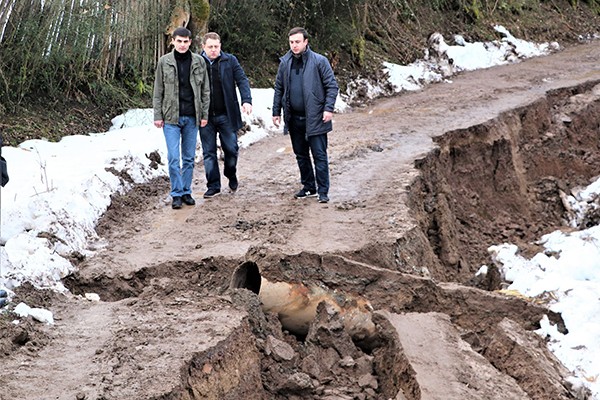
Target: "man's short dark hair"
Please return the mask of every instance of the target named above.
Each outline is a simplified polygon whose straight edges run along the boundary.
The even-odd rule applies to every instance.
[[[302,34],[305,40],[309,38],[308,32],[307,32],[305,28],[301,27],[295,27],[290,30],[288,34],[288,37],[299,33],[303,33]]]
[[[178,36],[181,37],[185,37],[190,38],[193,36],[192,35],[191,31],[184,27],[177,27],[173,32],[171,36],[174,38]]]

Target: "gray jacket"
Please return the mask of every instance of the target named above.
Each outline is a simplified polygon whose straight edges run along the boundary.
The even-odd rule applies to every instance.
[[[173,51],[161,57],[157,65],[155,77],[153,97],[154,121],[162,120],[166,123],[173,124],[177,124],[179,120],[179,81],[177,75],[177,65]],[[200,125],[201,119],[208,120],[208,114],[210,102],[210,90],[208,73],[204,58],[198,54],[192,53],[192,60],[190,68],[190,81],[194,94],[194,101],[196,113],[196,124]]]
[[[306,51],[302,54],[304,67],[303,80],[303,88],[306,117],[306,135],[311,136],[326,133],[332,131],[332,122],[322,123],[323,111],[333,112],[339,89],[330,64],[326,57],[314,52],[308,46]],[[290,73],[293,54],[290,50],[281,58],[275,84],[273,105],[272,112],[273,116],[280,116],[283,108],[284,133],[288,133],[288,126],[291,114],[291,108],[289,98]]]

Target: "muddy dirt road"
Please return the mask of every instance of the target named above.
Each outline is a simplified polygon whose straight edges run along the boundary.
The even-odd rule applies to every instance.
[[[79,272],[66,280],[73,295],[65,296],[24,288],[18,296],[32,306],[49,308],[57,318],[54,327],[29,322],[17,327],[5,324],[0,343],[3,354],[0,399],[555,399],[587,398],[567,383],[568,373],[546,349],[542,339],[532,332],[545,313],[564,330],[560,315],[549,313],[542,304],[499,294],[501,279],[494,270],[484,279],[473,279],[478,268],[489,260],[485,249],[492,244],[510,240],[533,252],[532,241],[561,225],[564,212],[559,193],[597,176],[600,158],[600,43],[592,43],[516,64],[462,74],[448,83],[433,85],[422,91],[381,100],[351,113],[336,115],[330,136],[331,202],[324,205],[314,199],[296,200],[292,195],[299,189],[297,168],[287,136],[273,136],[240,152],[239,191],[203,201],[204,181],[202,165],[196,169],[195,206],[171,210],[165,180],[141,186],[115,201],[97,228],[103,237],[95,257],[79,261]],[[290,303],[264,313],[258,296],[245,288],[260,292],[257,282],[290,285]],[[315,314],[306,332],[296,332],[276,317],[293,317],[306,308]],[[364,330],[348,330],[348,316],[358,308],[366,318]],[[92,303],[81,296],[85,293],[97,293],[102,301]]]

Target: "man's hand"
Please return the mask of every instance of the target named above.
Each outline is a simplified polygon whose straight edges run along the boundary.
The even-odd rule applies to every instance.
[[[154,121],[154,126],[157,128],[162,128],[164,125],[164,121],[162,120],[158,120]]]
[[[326,123],[332,120],[333,117],[333,113],[329,111],[324,111],[323,114],[323,123]]]
[[[204,127],[208,124],[208,120],[206,119],[202,119],[200,123],[200,127]]]
[[[273,116],[272,119],[273,123],[277,129],[278,128],[279,128],[280,123],[281,121],[281,117],[279,116]]]
[[[243,112],[249,115],[252,113],[252,105],[249,103],[243,103],[242,108]]]

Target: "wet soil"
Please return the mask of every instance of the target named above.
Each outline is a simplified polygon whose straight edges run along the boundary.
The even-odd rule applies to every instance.
[[[164,178],[136,188],[125,196],[116,198],[97,228],[103,238],[93,245],[97,255],[86,259],[77,256],[79,271],[66,279],[69,295],[47,294],[25,286],[17,294],[31,306],[51,309],[57,322],[51,327],[30,320],[15,326],[4,318],[0,338],[3,366],[0,377],[1,399],[586,399],[567,383],[568,372],[547,350],[543,340],[534,332],[544,314],[565,333],[569,332],[560,315],[548,311],[542,302],[501,294],[502,280],[492,264],[488,276],[475,278],[477,269],[490,262],[486,248],[510,240],[529,254],[538,250],[533,242],[543,234],[565,226],[561,194],[596,177],[600,160],[600,43],[590,43],[517,64],[462,74],[451,81],[378,101],[335,118],[334,132],[330,134],[331,203],[293,199],[299,187],[296,165],[287,136],[272,136],[241,151],[239,166],[240,189],[205,201],[203,167],[195,170],[196,206],[172,211]],[[274,312],[263,312],[261,290],[268,283],[296,284],[300,295]],[[366,332],[357,336],[347,329],[348,316],[365,301],[371,306]],[[294,331],[284,319],[312,306],[315,313],[306,333]],[[242,267],[255,274],[230,284]],[[85,300],[85,293],[98,293],[100,302]]]

